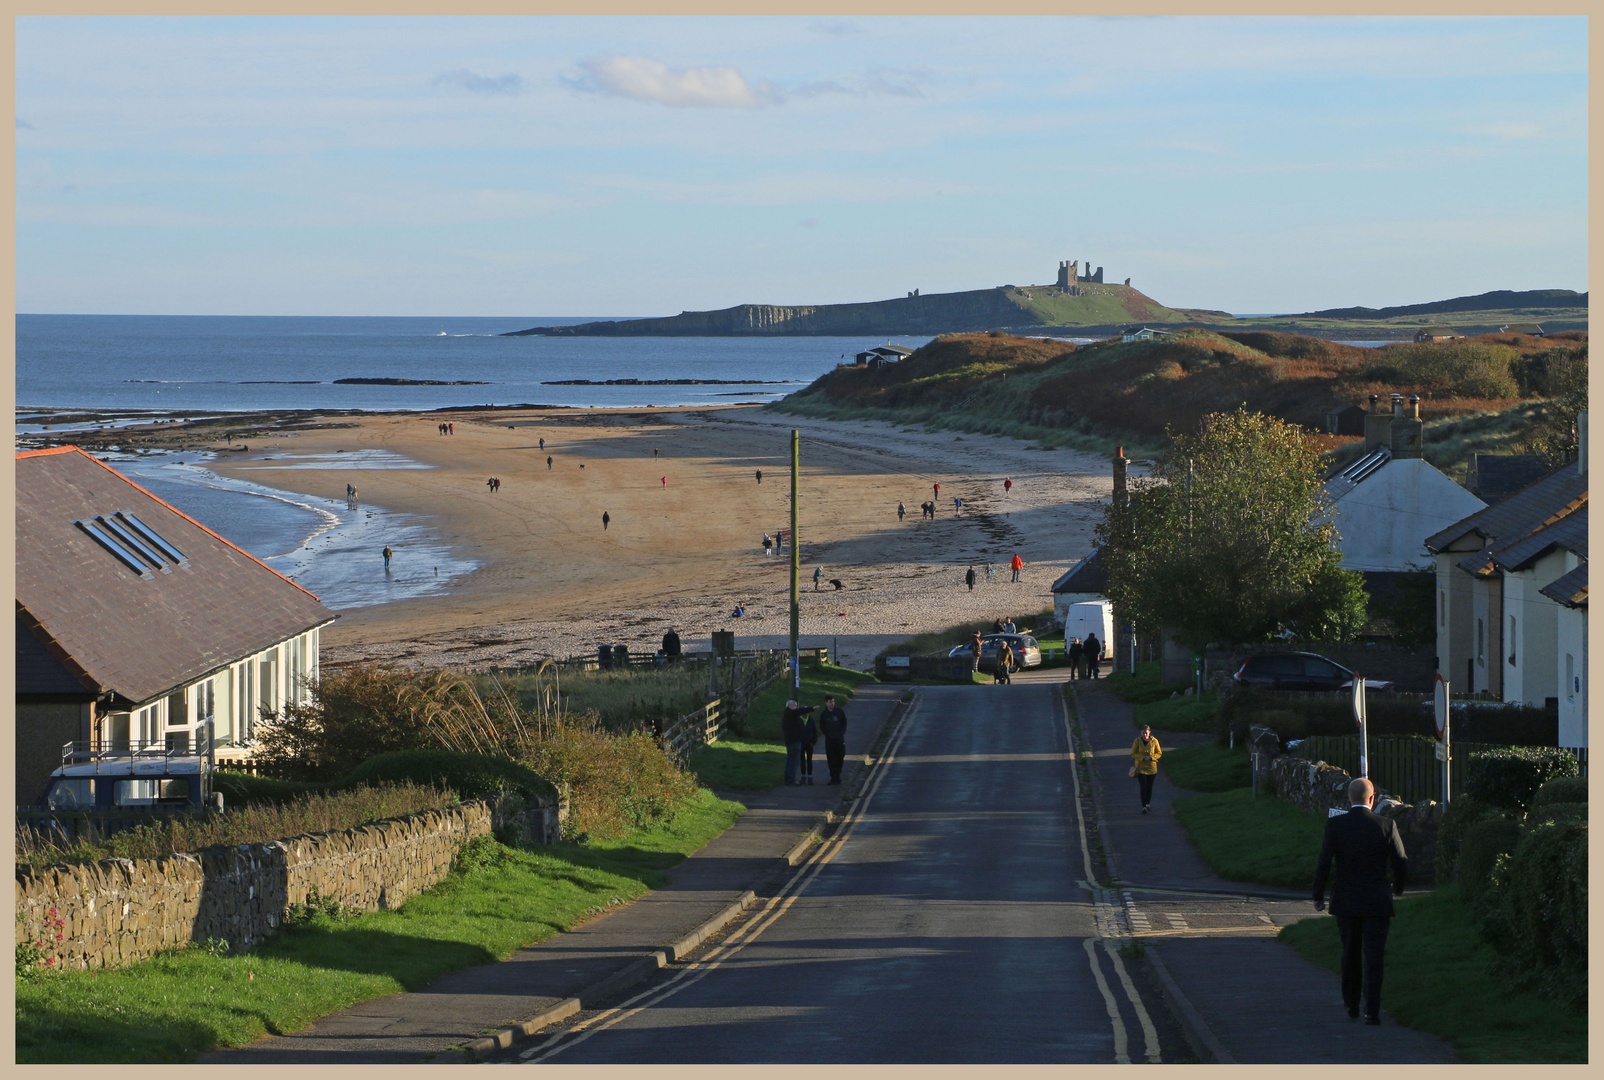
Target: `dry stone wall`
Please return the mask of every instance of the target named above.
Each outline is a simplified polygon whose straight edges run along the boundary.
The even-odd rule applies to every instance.
[[[482,801],[367,825],[354,829],[149,860],[114,859],[91,864],[16,868],[17,939],[42,935],[52,907],[65,924],[56,953],[66,968],[97,969],[116,967],[197,942],[223,938],[236,950],[258,943],[281,924],[287,911],[313,894],[358,910],[392,909],[445,878],[464,843],[515,820],[529,834],[550,832],[540,807],[530,819],[518,804],[516,816]]]

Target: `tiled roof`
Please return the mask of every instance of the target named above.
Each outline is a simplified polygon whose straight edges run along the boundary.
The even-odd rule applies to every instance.
[[[1107,568],[1101,557],[1101,548],[1099,547],[1077,565],[1059,578],[1053,585],[1050,591],[1056,593],[1084,593],[1100,595],[1106,593],[1108,582]]]
[[[1498,569],[1506,571],[1519,571],[1556,546],[1585,557],[1587,553],[1587,509],[1585,505],[1579,509],[1550,523],[1546,523],[1518,540],[1493,548],[1492,559]]]
[[[1540,590],[1542,594],[1563,605],[1574,608],[1585,608],[1587,604],[1588,578],[1588,564],[1585,562]]]
[[[1499,500],[1546,476],[1550,471],[1541,458],[1531,455],[1475,454],[1471,468],[1476,481],[1471,489],[1479,498],[1490,503]]]
[[[20,610],[16,619],[16,693],[20,695],[45,695],[83,698],[96,696],[97,688],[68,667],[69,662],[54,654],[46,643],[36,635],[32,621]]]
[[[16,592],[18,605],[60,651],[90,682],[132,703],[143,702],[337,617],[312,594],[74,446],[16,455]],[[138,573],[76,522],[100,518],[132,528],[118,513],[130,514],[184,557]],[[103,523],[96,529],[116,542],[116,529]],[[146,550],[156,551],[159,545],[147,540]]]
[[[1438,552],[1472,533],[1507,545],[1521,539],[1546,523],[1556,521],[1585,506],[1589,479],[1570,464],[1529,485],[1507,498],[1458,522],[1426,539],[1425,546],[1433,552]]]

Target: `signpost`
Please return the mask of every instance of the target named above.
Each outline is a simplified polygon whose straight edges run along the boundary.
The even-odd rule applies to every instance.
[[[793,697],[799,700],[801,686],[799,639],[800,614],[799,597],[800,549],[798,534],[798,502],[800,439],[799,429],[793,429],[791,436],[791,532],[790,602],[789,621],[791,658],[790,662],[793,686]]]
[[[1360,733],[1359,760],[1360,777],[1368,778],[1368,742],[1365,680],[1356,672],[1353,677],[1353,714]]]
[[[1434,718],[1437,741],[1435,747],[1435,756],[1442,764],[1442,783],[1443,801],[1445,805],[1450,801],[1451,761],[1450,685],[1440,674],[1435,677],[1434,688]]]

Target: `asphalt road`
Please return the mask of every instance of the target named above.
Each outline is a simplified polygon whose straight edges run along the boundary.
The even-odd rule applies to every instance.
[[[1093,894],[1082,883],[1087,876],[1058,681],[1021,682],[1009,687],[925,688],[887,746],[888,757],[832,836],[753,908],[753,914],[700,954],[616,1003],[581,1014],[562,1028],[506,1054],[502,1061],[562,1063],[1022,1063],[1174,1060],[1175,1051],[1153,1025],[1158,1012],[1127,965],[1099,939]]]

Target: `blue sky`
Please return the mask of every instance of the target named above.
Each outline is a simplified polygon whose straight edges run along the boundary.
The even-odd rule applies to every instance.
[[[1587,288],[1587,24],[1585,19],[623,18],[237,18],[24,18],[17,20],[17,304],[20,312],[393,315],[654,315],[755,303],[832,303],[1053,280],[1059,259],[1088,259],[1165,304],[1246,313],[1421,302],[1494,289]]]

